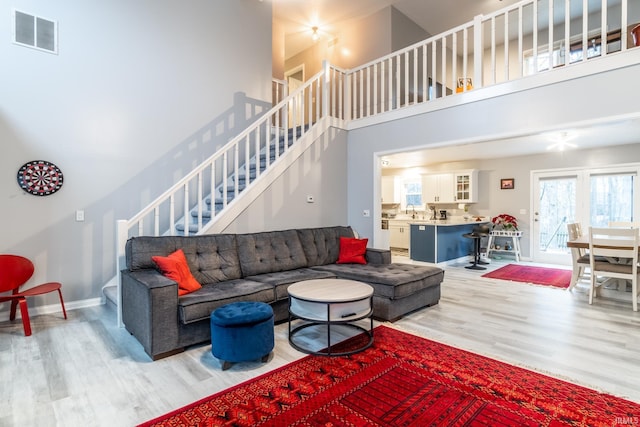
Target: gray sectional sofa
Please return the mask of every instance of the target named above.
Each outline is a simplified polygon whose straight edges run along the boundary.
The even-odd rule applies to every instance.
[[[288,286],[297,281],[337,277],[365,282],[374,287],[373,314],[376,319],[393,321],[414,310],[438,303],[444,271],[437,267],[391,263],[390,251],[367,248],[367,264],[337,264],[340,237],[354,237],[354,232],[349,226],[330,227],[243,234],[222,234],[195,236],[133,237],[126,244],[126,269],[121,272],[123,322],[127,330],[137,338],[148,355],[155,360],[182,351],[185,347],[210,340],[210,313],[218,307],[235,301],[256,301],[272,304],[276,322],[288,319]],[[182,248],[193,276],[203,285],[201,289],[179,297],[177,283],[161,274],[152,260],[153,255],[165,256]]]

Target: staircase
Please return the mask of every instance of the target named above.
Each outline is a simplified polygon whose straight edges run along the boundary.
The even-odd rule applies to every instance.
[[[427,112],[481,99],[484,88],[544,73],[530,86],[551,84],[555,81],[574,78],[585,71],[579,66],[593,57],[588,51],[583,55],[575,54],[582,46],[594,48],[598,37],[598,59],[608,56],[623,58],[620,66],[633,61],[638,51],[631,52],[630,61],[624,56],[629,48],[625,36],[630,25],[628,0],[601,0],[599,10],[588,10],[586,0],[579,17],[570,13],[571,0],[565,0],[565,8],[557,8],[553,0],[524,0],[492,14],[475,16],[474,20],[351,70],[343,70],[324,62],[322,70],[294,92],[286,96],[268,112],[130,219],[117,221],[117,271],[124,267],[124,251],[126,240],[133,236],[190,235],[221,232],[320,136],[331,126],[349,128],[379,123],[408,115]],[[105,295],[115,295],[116,307],[120,300],[119,277],[115,276],[104,288]],[[618,25],[618,45],[615,41],[615,31],[607,31],[609,18]],[[600,28],[590,28],[590,19],[595,13],[599,16]],[[118,324],[122,326],[121,312],[118,308]],[[569,31],[574,27],[582,27],[579,33]]]
[[[256,180],[259,174],[264,174],[268,166],[272,164],[281,156],[305,133],[309,130],[310,125],[298,126],[294,129],[290,128],[277,139],[272,135],[268,146],[263,147],[258,156],[254,156],[249,160],[247,173],[247,164],[242,164],[237,173],[228,176],[226,187],[222,183],[213,191],[213,195],[209,194],[204,198],[204,206],[201,213],[202,219],[202,225],[198,221],[200,213],[197,206],[193,207],[187,216],[189,229],[187,234],[199,234],[200,230],[206,228],[210,220],[220,214],[226,206],[245,190],[250,183]],[[185,216],[176,222],[175,226],[176,234],[185,234]]]

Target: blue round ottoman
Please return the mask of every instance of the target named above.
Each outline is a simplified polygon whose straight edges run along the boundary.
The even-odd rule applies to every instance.
[[[265,303],[257,302],[236,302],[220,307],[212,312],[210,319],[211,328],[212,354],[222,362],[222,370],[230,368],[232,362],[252,361],[260,359],[265,363],[274,347],[274,315],[271,306]]]

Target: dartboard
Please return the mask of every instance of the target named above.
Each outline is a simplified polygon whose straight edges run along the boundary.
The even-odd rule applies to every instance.
[[[56,192],[62,187],[63,181],[63,175],[60,169],[55,164],[45,161],[39,160],[35,160],[26,163],[20,168],[17,174],[17,182],[24,191],[33,195],[42,196],[50,195]]]

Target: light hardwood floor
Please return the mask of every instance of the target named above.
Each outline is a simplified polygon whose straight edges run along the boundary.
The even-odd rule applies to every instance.
[[[135,339],[124,330],[116,327],[115,312],[110,307],[103,306],[70,311],[67,322],[58,314],[32,318],[33,336],[24,338],[20,322],[0,321],[0,426],[133,426],[305,356],[288,345],[286,324],[276,325],[276,346],[268,363],[241,363],[222,373],[219,362],[210,354],[210,345],[196,346],[183,353],[152,363]],[[640,402],[640,313],[633,313],[630,303],[602,297],[589,307],[586,293],[481,278],[482,272],[467,270],[461,265],[447,266],[440,304],[411,314],[390,326],[451,345]],[[506,261],[492,263],[490,269],[499,268]]]

